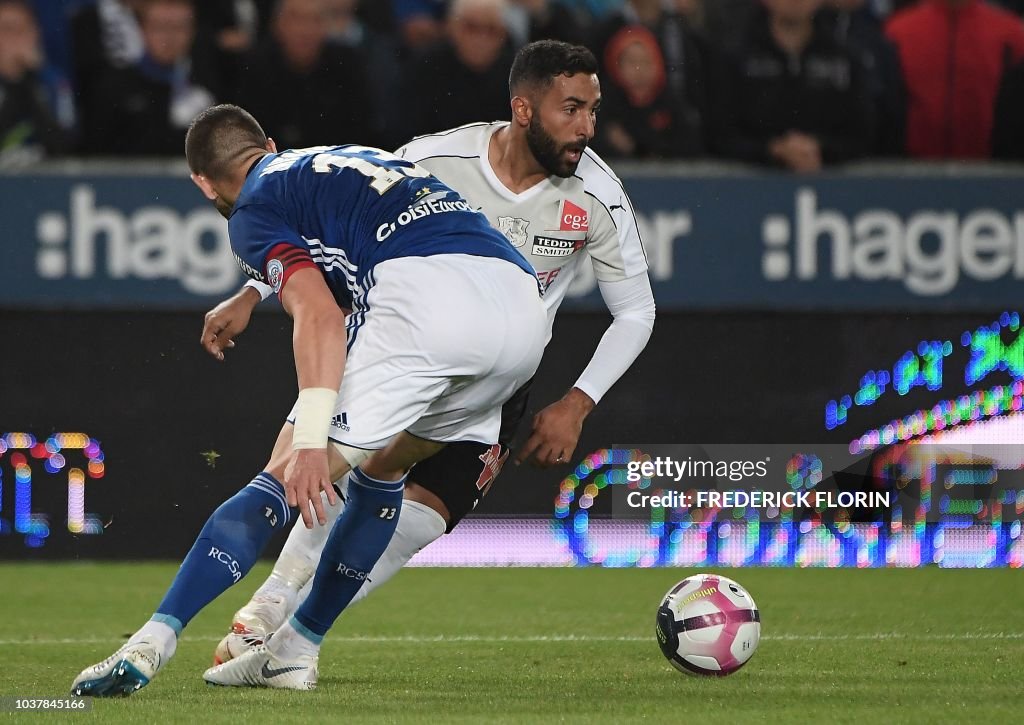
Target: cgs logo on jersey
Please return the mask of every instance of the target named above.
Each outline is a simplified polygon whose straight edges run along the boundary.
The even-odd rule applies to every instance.
[[[589,217],[587,211],[572,202],[568,200],[563,200],[559,216],[560,222],[558,229],[560,231],[589,231]]]
[[[527,230],[529,226],[529,221],[518,217],[504,216],[497,217],[497,229],[505,235],[513,246],[517,248],[522,247],[527,241],[529,237]]]

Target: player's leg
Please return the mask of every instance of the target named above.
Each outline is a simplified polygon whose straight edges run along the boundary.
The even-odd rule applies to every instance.
[[[285,528],[293,514],[287,505],[281,480],[291,453],[292,424],[287,424],[282,428],[267,467],[247,485],[216,509],[204,526],[153,616],[114,655],[82,672],[73,683],[72,693],[79,695],[126,695],[146,685],[174,654],[181,631],[201,609],[247,574],[273,534]],[[348,463],[332,451],[331,464],[333,474],[340,476],[347,470]]]
[[[463,517],[475,508],[495,480],[509,454],[513,439],[526,412],[530,382],[517,390],[502,408],[498,450],[487,444],[471,442],[455,442],[415,466],[406,485],[402,510],[395,532],[387,548],[351,602],[359,602],[389,580],[418,552],[454,528]],[[322,528],[308,529],[296,522],[270,576],[256,591],[248,603],[235,614],[230,633],[221,640],[215,652],[215,664],[226,661],[263,642],[266,635],[280,627],[308,595],[314,572],[329,531]],[[342,510],[347,482],[338,482],[338,503],[331,508],[324,499],[325,512],[330,508],[329,518],[333,520]]]
[[[336,444],[344,447],[347,458],[361,452],[371,457],[367,461],[348,459],[360,465],[349,477],[346,502],[329,536],[315,576],[311,597],[296,614],[296,627],[282,626],[268,643],[205,673],[204,678],[213,684],[240,686],[253,684],[302,690],[315,686],[317,653],[321,636],[356,593],[391,539],[400,516],[406,472],[413,463],[441,447],[428,441],[409,440],[396,450],[394,438],[420,417],[432,401],[445,391],[450,379],[430,364],[430,348],[422,343],[423,320],[437,311],[417,311],[415,295],[404,276],[392,280],[382,264],[375,270],[378,280],[352,317],[362,325],[348,329],[350,347],[335,414],[339,423],[329,435]],[[272,660],[268,646],[277,648],[300,639],[297,649],[286,652],[288,665]],[[263,675],[264,665],[273,675]]]
[[[326,632],[350,602],[385,549],[394,531],[402,504],[402,494],[408,469],[418,460],[438,451],[444,445],[399,433],[389,444],[350,472],[346,506],[329,535],[315,575],[309,597],[289,620],[269,638],[267,644],[254,647],[241,656],[207,671],[203,676],[208,683],[229,686],[259,686],[289,689],[314,689],[317,681],[319,649]]]
[[[493,452],[488,444],[468,442],[454,443],[416,465],[406,486],[403,505],[393,538],[351,603],[360,601],[389,580],[418,552],[454,528],[463,517],[473,510],[494,481],[508,455],[514,438],[527,409],[532,380],[520,387],[502,407],[498,450]],[[337,503],[330,507],[325,496],[322,503],[328,516],[328,526],[309,529],[296,522],[270,575],[232,619],[230,630],[215,648],[214,664],[221,664],[264,642],[267,634],[276,631],[308,596],[315,570],[332,524],[344,507],[347,479],[336,482]]]
[[[214,664],[221,664],[264,642],[268,634],[275,632],[308,596],[316,568],[334,521],[340,516],[346,501],[348,484],[347,477],[335,485],[338,493],[336,504],[332,507],[323,496],[324,509],[328,519],[327,526],[308,529],[299,522],[294,525],[270,575],[253,594],[249,601],[234,614],[229,633],[221,639],[214,651]],[[407,482],[402,505],[395,531],[386,549],[353,599],[353,603],[364,598],[368,592],[388,580],[417,552],[442,535],[448,526],[447,508],[434,494],[412,482]]]
[[[215,666],[240,655],[251,648],[263,644],[268,634],[276,631],[295,610],[307,594],[324,546],[335,522],[344,508],[347,494],[348,475],[334,483],[336,502],[332,506],[324,493],[320,498],[327,521],[325,525],[307,529],[301,520],[296,521],[270,574],[251,596],[248,602],[233,614],[229,631],[216,646],[213,659]]]
[[[414,555],[452,529],[474,507],[486,490],[508,452],[507,448],[472,442],[452,443],[415,467],[411,473],[418,480],[407,482],[402,509],[395,532],[386,549],[350,604],[361,601],[387,582],[405,566]],[[308,596],[312,583],[311,579],[299,592],[291,611],[276,613],[282,622],[295,611]],[[478,485],[482,479],[487,480],[483,486]]]
[[[509,453],[509,448],[504,444],[488,444],[466,441],[449,444],[440,452],[415,467],[410,475],[416,477],[416,483],[408,486],[402,515],[392,541],[353,600],[354,604],[364,599],[392,578],[420,551],[453,529],[474,508],[489,489]],[[304,597],[304,592],[299,597],[300,602]]]
[[[502,407],[498,445],[466,441],[450,443],[438,453],[417,464],[411,472],[402,513],[392,541],[353,600],[353,604],[365,598],[389,580],[420,551],[444,534],[452,531],[467,514],[473,511],[495,481],[508,457],[513,440],[526,411],[530,385],[527,381]],[[305,598],[305,590],[299,595],[299,603]]]
[[[439,451],[443,444],[400,433],[384,449],[379,451],[350,475],[346,508],[328,538],[313,580],[310,595],[277,633],[276,650],[286,657],[291,653],[308,651],[310,642],[318,650],[323,637],[339,615],[349,604],[363,584],[387,546],[397,525],[401,509],[394,503],[401,505],[403,488],[409,469],[417,462]],[[384,522],[393,522],[386,537],[380,545],[375,545],[385,527]],[[365,515],[357,516],[352,513],[360,506],[366,507]]]
[[[212,684],[300,688],[316,686],[307,678],[297,683],[285,675],[293,670],[314,669],[322,637],[351,600],[383,551],[383,546],[372,558],[359,555],[358,546],[371,548],[378,522],[390,520],[400,512],[402,483],[410,466],[440,449],[442,442],[471,439],[497,441],[500,424],[500,405],[537,370],[546,335],[546,316],[537,294],[535,281],[507,263],[467,256],[461,261],[448,254],[445,259],[426,258],[391,260],[378,266],[364,333],[355,336],[339,398],[339,412],[349,411],[344,443],[365,448],[377,447],[359,443],[360,438],[391,441],[350,476],[348,502],[325,547],[309,598],[267,644],[206,672],[203,677]],[[377,510],[368,523],[350,514],[358,499],[365,498]]]
[[[493,484],[509,454],[513,438],[526,410],[530,385],[527,381],[502,407],[498,444],[493,445],[469,441],[449,443],[441,451],[416,465],[409,476],[415,483],[408,484],[401,517],[392,541],[353,600],[353,604],[365,598],[399,572],[414,555],[444,534],[452,531],[465,516],[474,509]],[[304,591],[299,597],[300,603],[305,597]]]

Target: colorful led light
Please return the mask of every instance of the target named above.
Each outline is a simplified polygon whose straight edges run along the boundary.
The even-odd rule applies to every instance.
[[[85,468],[90,479],[101,479],[105,473],[104,455],[98,441],[81,432],[58,432],[43,442],[26,432],[11,432],[0,436],[0,459],[11,450],[10,462],[15,474],[14,509],[14,531],[25,535],[25,544],[30,547],[43,546],[50,533],[49,522],[47,515],[32,513],[32,459],[41,460],[43,470],[49,474],[57,474],[67,466],[67,460],[63,452],[81,449],[87,460]],[[73,467],[68,470],[68,509],[67,528],[71,533],[101,534],[104,528],[99,517],[85,512],[85,495],[86,473],[80,468]],[[6,529],[5,523],[0,519],[0,532]],[[0,502],[2,502],[2,487],[0,487]]]

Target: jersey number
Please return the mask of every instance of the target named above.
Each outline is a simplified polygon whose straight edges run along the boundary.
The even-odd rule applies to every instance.
[[[429,171],[415,164],[405,167],[391,167],[380,165],[384,161],[401,161],[396,157],[385,158],[379,150],[363,147],[349,147],[345,149],[346,153],[366,154],[361,156],[338,155],[327,153],[318,154],[314,159],[312,166],[316,173],[329,173],[335,169],[352,168],[370,179],[370,187],[382,195],[405,178],[425,178],[431,175]]]

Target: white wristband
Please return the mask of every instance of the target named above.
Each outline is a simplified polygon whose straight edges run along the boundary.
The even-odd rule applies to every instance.
[[[295,419],[292,444],[293,450],[305,449],[326,448],[330,424],[339,392],[328,388],[303,388],[299,392],[295,408]]]
[[[262,301],[264,301],[270,297],[273,293],[273,287],[253,279],[249,279],[244,286],[253,288],[255,290],[259,293]]]

